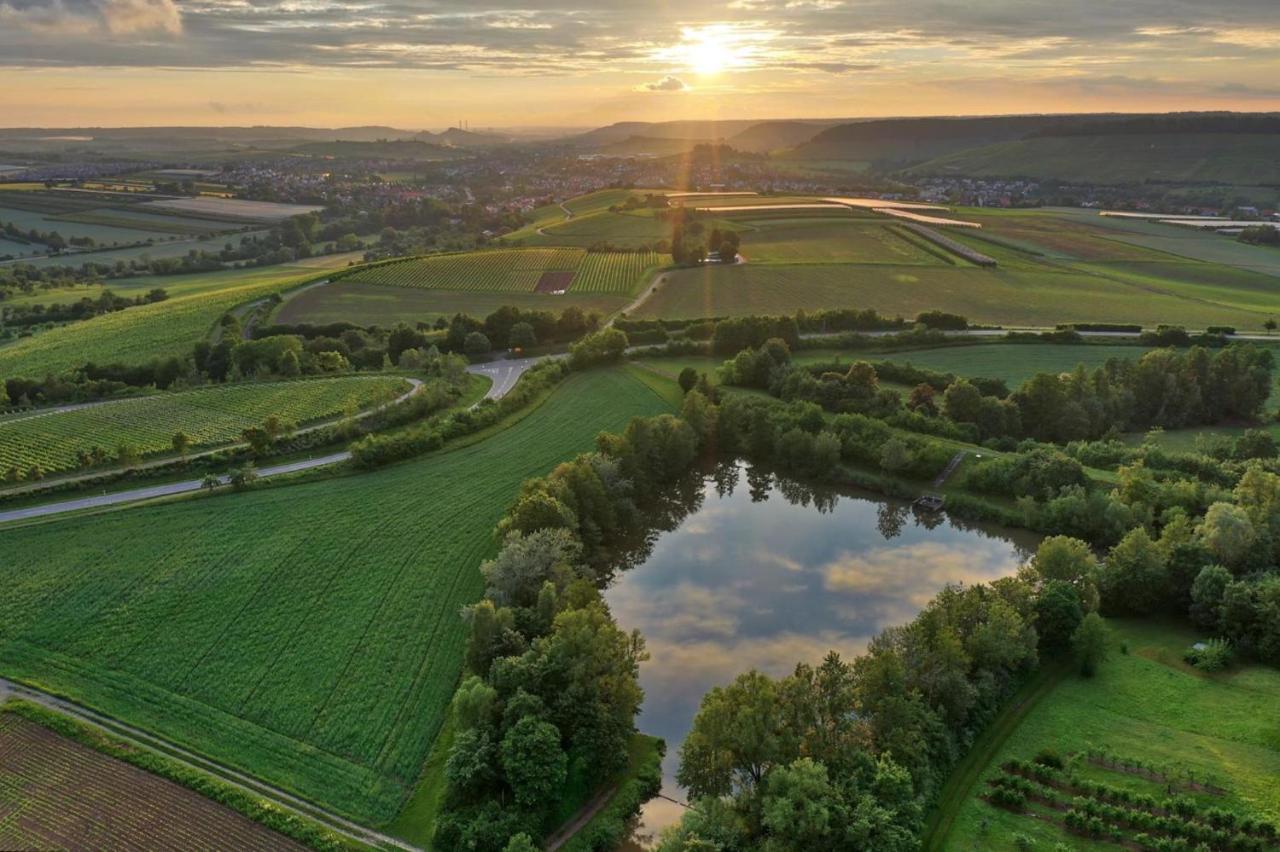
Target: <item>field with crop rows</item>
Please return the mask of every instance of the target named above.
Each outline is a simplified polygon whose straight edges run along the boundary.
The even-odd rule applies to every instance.
[[[482,583],[476,566],[495,551],[492,529],[524,480],[589,447],[598,431],[621,428],[631,416],[669,410],[654,392],[620,370],[576,374],[526,418],[483,441],[365,475],[131,509],[0,531],[0,675],[32,681],[361,819],[380,823],[393,817],[416,780],[460,675],[466,632],[458,608],[480,596]]]
[[[579,248],[524,248],[431,256],[377,266],[344,276],[342,282],[444,290],[532,293],[544,273],[567,272],[574,273],[569,292],[626,294],[635,288],[645,270],[661,264],[661,257],[654,252],[623,252],[591,253]]]
[[[143,456],[172,452],[172,436],[181,430],[190,438],[194,449],[236,442],[245,428],[261,424],[270,414],[299,425],[342,415],[349,406],[364,408],[395,398],[410,388],[403,379],[377,376],[352,376],[282,382],[246,383],[104,402],[64,412],[32,412],[0,418],[0,473],[15,465],[24,471],[36,463],[48,474],[76,468],[78,452],[100,448],[114,458],[120,445],[127,445]]]
[[[752,223],[756,229],[743,234],[741,253],[751,263],[778,264],[884,264],[941,266],[943,262],[926,251],[899,236],[895,231],[879,222],[853,219],[846,220],[823,218],[813,220],[795,218]]]
[[[0,712],[0,849],[113,849],[138,848],[204,850],[225,849],[264,850],[303,849],[293,841],[191,790],[106,755],[12,713]]]
[[[188,355],[197,342],[207,337],[218,318],[233,307],[313,278],[323,277],[323,270],[283,265],[250,270],[232,270],[196,276],[184,276],[195,292],[162,302],[136,307],[49,330],[0,348],[0,377],[38,377],[81,366],[87,362],[137,364],[156,358]],[[163,278],[147,279],[151,286],[165,286]]]

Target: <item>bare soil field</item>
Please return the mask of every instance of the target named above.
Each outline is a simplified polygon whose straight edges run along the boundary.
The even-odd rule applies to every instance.
[[[289,839],[190,790],[98,752],[12,713],[0,713],[0,849],[207,849],[280,850],[304,848]]]

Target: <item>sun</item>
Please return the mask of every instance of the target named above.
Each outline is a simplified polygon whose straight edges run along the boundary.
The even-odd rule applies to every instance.
[[[682,41],[677,50],[680,62],[699,75],[715,75],[743,65],[745,61],[743,45],[733,29],[720,25],[684,30]]]
[[[688,61],[690,66],[696,73],[708,75],[717,74],[725,70],[733,64],[736,58],[731,47],[712,33],[707,33],[701,38],[688,44]]]

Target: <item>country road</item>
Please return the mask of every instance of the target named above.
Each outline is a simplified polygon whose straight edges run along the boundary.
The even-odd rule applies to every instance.
[[[419,852],[419,848],[397,838],[386,835],[346,819],[298,797],[134,727],[59,697],[0,677],[0,705],[10,698],[21,699],[73,718],[82,723],[124,740],[138,748],[159,754],[199,771],[216,777],[223,782],[252,794],[269,800],[273,805],[324,825],[330,831],[362,844],[385,848],[391,847],[410,852]]]
[[[0,512],[0,524],[43,517],[88,509],[105,507],[200,491],[203,486],[202,478],[183,481],[112,493],[107,493]],[[493,381],[485,399],[498,399],[508,394],[524,373],[541,359],[537,357],[470,365],[467,372],[486,376]],[[350,452],[344,451],[303,460],[258,469],[259,479],[339,464],[350,459]],[[387,405],[393,405],[418,392],[422,385],[419,380],[409,379],[416,384],[408,393]],[[228,484],[228,476],[219,477],[220,484]]]
[[[6,489],[4,493],[5,497],[21,494],[34,493],[54,487],[95,478],[101,475],[103,471],[93,472],[51,477],[41,481]],[[117,405],[126,403],[139,398],[72,404],[48,409],[40,409],[26,415],[4,421],[8,424],[34,418],[99,406]],[[424,385],[420,379],[405,377],[412,387],[405,393],[394,399],[356,414],[354,419],[362,419],[401,403],[420,392]],[[186,455],[189,461],[223,452],[233,448],[247,446],[244,442],[232,442]],[[175,460],[171,457],[163,457],[141,462],[134,466],[133,470],[145,470],[170,464]],[[331,425],[336,419],[329,419],[294,430],[294,435],[302,435]]]

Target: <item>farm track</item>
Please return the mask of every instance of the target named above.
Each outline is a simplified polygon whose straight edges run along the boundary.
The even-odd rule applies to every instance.
[[[203,480],[187,480],[181,482],[57,502],[31,507],[0,512],[0,524],[12,521],[27,520],[75,511],[112,506],[195,492],[203,487]],[[468,368],[468,372],[488,377],[493,381],[485,399],[499,399],[509,393],[524,373],[538,362],[539,357],[474,365]],[[260,479],[338,464],[350,459],[350,452],[344,451],[315,458],[263,468],[258,471]],[[382,407],[398,404],[419,391],[423,384],[417,379],[408,379],[417,383],[411,391]],[[223,451],[226,446],[200,454],[191,454],[191,458]],[[173,461],[169,459],[142,465],[138,467],[156,466]],[[229,479],[224,476],[219,479],[225,485]],[[310,429],[320,428],[328,424],[317,424]],[[76,480],[59,480],[60,485]],[[365,416],[381,409],[366,411]]]
[[[66,477],[50,477],[40,482],[5,490],[3,496],[9,496],[34,493],[54,487],[90,480],[102,475],[104,470],[92,473]],[[135,400],[126,399],[78,404],[43,410],[7,422],[19,422],[55,414],[103,406],[126,404]],[[404,402],[421,391],[424,385],[420,379],[404,377],[411,385],[411,389],[393,400],[358,413],[355,419],[362,419]],[[187,459],[192,460],[214,455],[228,450],[248,446],[243,442],[232,442],[188,454]],[[134,470],[145,470],[172,464],[175,458],[168,456],[141,462],[133,467]],[[331,418],[296,430],[294,435],[303,435],[331,425],[343,418]],[[5,519],[5,513],[0,513],[0,523]]]
[[[216,762],[195,754],[146,732],[51,694],[0,678],[0,704],[11,698],[21,699],[73,718],[82,723],[129,742],[133,746],[178,761],[188,767],[213,776],[224,782],[251,794],[265,798],[282,809],[322,824],[331,831],[359,843],[382,847],[392,847],[411,852],[419,852],[419,848],[398,839],[373,830],[329,812],[307,801]]]

